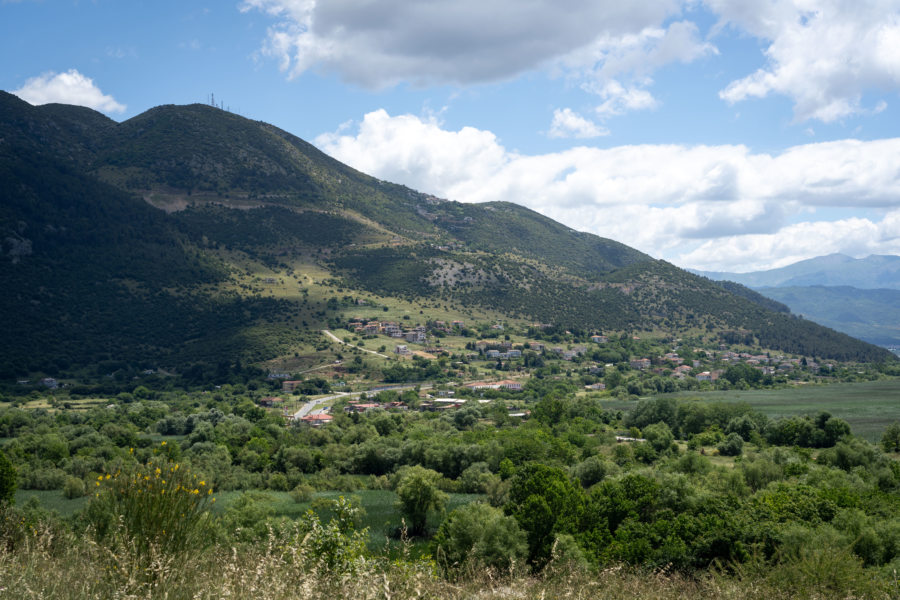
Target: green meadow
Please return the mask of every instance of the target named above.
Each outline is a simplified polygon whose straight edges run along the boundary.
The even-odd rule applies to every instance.
[[[335,500],[342,496],[352,500],[354,504],[361,507],[363,511],[360,528],[368,528],[369,534],[368,546],[372,552],[400,545],[399,533],[402,525],[400,513],[396,507],[397,497],[395,492],[388,490],[325,491],[314,493],[308,502],[295,502],[290,493],[266,490],[250,492],[261,504],[272,511],[272,516],[297,519],[314,507],[316,499]],[[64,517],[70,517],[87,505],[88,497],[67,499],[60,490],[18,490],[16,494],[16,505],[25,505],[31,497],[36,498],[43,508],[53,511]],[[213,506],[213,513],[223,515],[244,492],[239,491],[215,492],[216,502]],[[446,514],[464,504],[483,498],[483,495],[450,493],[445,510]],[[434,514],[429,516],[429,528],[436,529],[444,515]],[[421,552],[425,550],[426,543],[419,541],[413,545]],[[326,520],[330,515],[322,514]]]
[[[892,423],[900,420],[900,379],[882,381],[825,385],[806,385],[780,389],[736,391],[690,392],[666,395],[681,398],[695,398],[710,402],[743,402],[772,418],[778,418],[799,415],[813,415],[823,410],[849,423],[854,434],[874,442],[879,441],[885,428]]]

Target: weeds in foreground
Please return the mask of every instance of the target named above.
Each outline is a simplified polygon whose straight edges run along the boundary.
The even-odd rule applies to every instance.
[[[572,565],[550,565],[543,577],[473,569],[451,583],[439,577],[432,562],[358,557],[353,568],[328,570],[299,530],[270,531],[268,537],[258,544],[228,547],[220,546],[187,561],[151,560],[147,566],[153,577],[98,576],[106,562],[106,548],[78,539],[71,533],[61,541],[50,528],[31,532],[16,551],[0,550],[0,597],[28,599],[49,598],[68,600],[95,598],[126,599],[209,600],[227,598],[266,600],[357,598],[362,600],[420,598],[443,600],[532,600],[558,598],[593,600],[663,600],[689,598],[698,600],[885,599],[896,598],[896,583],[842,578],[842,589],[784,584],[792,567],[786,564],[783,572],[711,572],[694,578],[665,570],[650,572],[623,566],[596,571]]]

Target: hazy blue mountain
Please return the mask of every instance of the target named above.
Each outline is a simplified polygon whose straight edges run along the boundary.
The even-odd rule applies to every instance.
[[[871,255],[865,258],[857,259],[841,254],[834,254],[801,261],[781,268],[762,271],[741,273],[692,271],[715,280],[729,280],[754,288],[766,287],[807,286],[849,286],[862,289],[891,289],[900,290],[900,256],[888,255]]]
[[[817,286],[798,287],[761,288],[757,290],[762,294],[789,306],[794,313],[802,315],[821,324],[873,343],[886,346],[900,345],[900,290],[883,289],[866,290],[845,286],[833,287]]]
[[[798,262],[778,269],[745,273],[713,272],[693,271],[714,280],[736,282],[752,288],[765,296],[788,306],[793,313],[861,339],[880,345],[900,345],[900,256],[886,255],[871,255],[859,260],[842,254],[833,254]]]

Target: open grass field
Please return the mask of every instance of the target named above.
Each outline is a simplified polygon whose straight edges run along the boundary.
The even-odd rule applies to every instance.
[[[369,550],[397,552],[402,543],[397,536],[401,526],[401,516],[396,507],[397,495],[391,490],[360,490],[352,492],[328,491],[314,493],[310,502],[295,502],[289,493],[268,490],[252,492],[260,501],[274,512],[274,516],[296,519],[306,513],[317,499],[336,499],[341,495],[359,504],[364,510],[361,526],[369,529]],[[36,498],[42,507],[58,513],[64,517],[70,517],[87,505],[88,497],[67,500],[60,490],[43,491],[33,490],[18,490],[16,494],[16,504],[22,506],[32,497]],[[239,491],[215,493],[216,502],[213,506],[213,513],[221,516],[243,494]],[[449,494],[446,513],[462,505],[484,497],[477,494]],[[413,541],[409,549],[416,554],[427,552],[427,544]],[[429,520],[429,528],[436,529],[443,515],[433,515]]]
[[[900,420],[900,379],[882,381],[814,386],[799,386],[782,389],[741,391],[693,392],[673,394],[668,397],[693,398],[711,402],[743,402],[772,418],[777,418],[796,415],[812,415],[825,410],[833,416],[844,419],[849,423],[854,434],[874,442],[879,441],[884,430],[889,424]],[[617,403],[616,408],[627,409],[626,403]]]
[[[87,496],[81,498],[71,499],[66,498],[61,490],[17,490],[15,498],[16,505],[20,506],[24,505],[32,498],[36,498],[42,507],[48,510],[57,512],[61,517],[68,517],[85,507],[88,501]]]

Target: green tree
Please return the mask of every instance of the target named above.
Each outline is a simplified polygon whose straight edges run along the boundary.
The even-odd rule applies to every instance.
[[[558,533],[577,533],[585,502],[585,496],[580,486],[576,488],[562,469],[540,464],[530,464],[521,468],[513,478],[509,496],[509,501],[505,508],[507,514],[514,516],[526,533],[529,547],[529,561],[540,568],[549,559],[553,541]]]
[[[882,446],[885,452],[895,452],[900,451],[900,422],[894,422],[886,428],[882,436],[881,441]]]
[[[445,569],[454,570],[467,564],[507,570],[525,557],[527,549],[525,535],[514,518],[504,515],[501,510],[481,502],[475,502],[463,506],[451,512],[441,525],[434,539],[433,554]]]
[[[646,426],[643,430],[643,436],[657,452],[662,452],[668,449],[674,441],[674,436],[671,430],[667,424],[663,422],[658,423]]]
[[[405,469],[396,488],[396,492],[398,496],[398,507],[404,516],[409,521],[411,534],[422,535],[426,534],[427,516],[430,511],[441,512],[444,508],[449,496],[437,488],[437,483],[442,476],[435,471],[417,465]]]
[[[560,422],[565,412],[563,403],[559,398],[552,395],[547,395],[536,404],[532,411],[532,416],[538,421],[546,425],[551,426]]]
[[[734,432],[728,435],[725,440],[718,445],[717,449],[722,456],[740,456],[743,451],[743,445],[744,441],[738,433]]]
[[[17,483],[17,475],[14,467],[4,453],[0,450],[0,504],[13,504]]]
[[[604,479],[613,467],[613,465],[603,458],[595,455],[588,458],[575,466],[573,470],[574,476],[579,479],[584,488],[588,488]]]
[[[825,433],[825,446],[833,446],[843,437],[850,435],[851,431],[849,424],[842,419],[832,417],[827,419],[821,427]]]
[[[649,425],[661,422],[665,423],[674,431],[678,429],[678,424],[676,416],[677,407],[676,400],[669,398],[655,398],[657,399],[644,400],[640,401],[631,413],[626,417],[625,425],[629,427],[634,427],[643,428]]]
[[[764,377],[761,371],[743,363],[729,367],[724,374],[724,378],[732,384],[736,384],[742,380],[751,385],[756,385]]]

